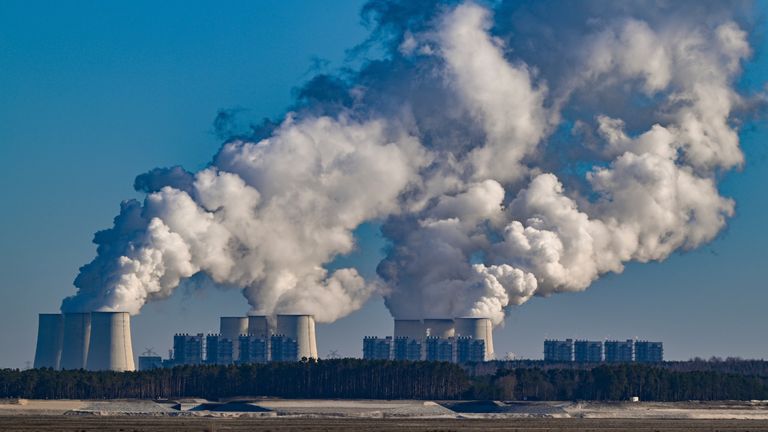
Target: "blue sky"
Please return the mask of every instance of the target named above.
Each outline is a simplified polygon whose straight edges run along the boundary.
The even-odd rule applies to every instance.
[[[72,283],[79,267],[94,258],[93,232],[109,227],[122,199],[138,197],[131,187],[135,176],[154,167],[180,164],[193,171],[206,165],[220,144],[212,132],[212,122],[219,108],[243,108],[253,118],[278,116],[291,101],[293,89],[309,78],[316,58],[328,60],[331,68],[343,65],[346,51],[368,35],[357,15],[363,1],[313,2],[287,1],[228,2],[224,9],[205,2],[128,3],[4,1],[0,3],[0,183],[0,328],[0,367],[22,367],[33,358],[38,313],[56,311],[62,298],[75,292]],[[768,236],[764,223],[768,214],[768,125],[761,119],[744,126],[742,136],[747,162],[742,171],[726,175],[721,191],[737,201],[737,214],[717,240],[696,251],[675,255],[664,263],[630,264],[623,274],[604,277],[586,292],[535,299],[513,310],[505,326],[495,333],[497,353],[513,352],[526,357],[541,357],[543,338],[644,338],[664,341],[668,359],[717,356],[768,357],[766,267]],[[147,346],[166,356],[174,332],[215,332],[219,316],[244,314],[249,307],[238,291],[200,291],[189,287],[178,290],[171,299],[148,305],[134,320],[134,348],[138,355]],[[373,299],[361,310],[333,324],[318,326],[320,355],[336,350],[342,355],[360,355],[363,336],[391,334],[392,322],[380,299]],[[361,229],[359,251],[345,261],[355,263],[365,275],[373,273],[383,243],[374,224]],[[768,59],[761,47],[747,67],[744,86],[765,81]]]

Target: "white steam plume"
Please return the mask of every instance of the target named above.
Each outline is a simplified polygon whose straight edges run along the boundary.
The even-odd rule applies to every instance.
[[[622,272],[624,262],[662,260],[678,249],[692,249],[715,238],[735,209],[733,201],[718,194],[718,175],[743,163],[734,110],[747,105],[733,85],[751,51],[738,9],[711,3],[688,10],[684,4],[596,9],[598,3],[584,2],[582,14],[539,16],[537,3],[502,2],[492,11],[472,2],[456,6],[375,0],[363,9],[378,25],[370,42],[383,42],[387,57],[340,76],[318,76],[305,86],[292,113],[264,137],[243,135],[227,141],[208,168],[193,174],[178,168],[154,170],[136,179],[137,188],[148,193],[145,203],[125,202],[113,228],[96,234],[99,255],[77,277],[78,294],[63,301],[63,310],[126,310],[136,314],[147,301],[168,297],[182,280],[202,273],[218,284],[241,288],[254,313],[297,312],[314,314],[319,321],[330,322],[358,309],[375,292],[381,292],[395,318],[482,316],[501,324],[509,306],[522,304],[533,296],[584,290],[604,272]],[[355,248],[353,230],[364,222],[384,219],[383,232],[392,245],[378,269],[380,279],[366,281],[352,267],[328,272],[325,266]]]

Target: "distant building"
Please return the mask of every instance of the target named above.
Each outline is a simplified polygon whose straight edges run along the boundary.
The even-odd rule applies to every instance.
[[[217,334],[214,334],[206,336],[206,364],[227,365],[234,363],[233,352],[233,344],[232,340]]]
[[[394,360],[402,360],[417,361],[422,360],[423,356],[422,354],[423,348],[422,340],[420,339],[404,337],[397,337],[394,341]]]
[[[163,359],[159,356],[148,356],[138,356],[138,370],[143,371],[161,368],[163,367]]]
[[[663,346],[662,342],[636,341],[635,344],[635,361],[643,363],[654,363],[663,362]]]
[[[270,339],[266,339],[260,336],[248,335],[241,335],[239,338],[239,353],[238,364],[258,363],[267,363],[270,359]],[[295,359],[296,354],[292,355]]]
[[[603,341],[597,341],[577,340],[574,344],[574,361],[579,362],[586,362],[595,363],[603,361]]]
[[[605,362],[630,362],[634,361],[634,340],[627,340],[625,341],[606,341],[604,344]]]
[[[458,363],[481,362],[485,361],[485,356],[486,352],[484,340],[476,340],[471,337],[459,337],[455,339],[456,351],[456,360]]]
[[[174,365],[197,365],[203,363],[203,334],[192,335],[186,334],[175,334],[173,343],[174,361]]]
[[[570,338],[565,340],[544,340],[544,360],[551,362],[572,362],[574,359],[574,341]]]
[[[272,335],[270,341],[271,361],[286,361],[293,362],[301,360],[298,356],[298,345],[296,340],[282,335]]]
[[[363,341],[363,358],[369,360],[388,360],[393,358],[393,339],[389,336],[385,338],[373,337],[365,337]]]
[[[425,340],[425,360],[430,361],[455,362],[453,354],[454,350],[454,338],[428,337]]]

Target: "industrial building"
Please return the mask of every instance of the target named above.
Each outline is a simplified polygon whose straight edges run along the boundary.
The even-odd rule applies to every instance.
[[[363,358],[369,360],[389,360],[393,358],[394,351],[394,346],[392,337],[388,336],[386,338],[372,337],[365,337],[363,343]]]
[[[657,363],[663,361],[663,346],[662,342],[636,341],[635,344],[635,361],[643,363]]]
[[[603,348],[603,341],[576,340],[573,345],[574,347],[574,361],[584,363],[595,363],[602,362],[604,357]]]
[[[606,341],[604,344],[605,362],[630,362],[634,361],[634,341],[630,339],[625,341]]]
[[[176,334],[173,338],[173,365],[198,365],[203,364],[204,344],[204,335],[202,334],[193,335],[185,334]]]
[[[487,361],[493,358],[492,322],[488,318],[461,317],[452,319],[427,319],[423,320],[405,319],[395,319],[394,324],[394,337],[368,337],[363,338],[363,359],[387,359],[416,361],[420,360],[458,362],[462,363]]]
[[[544,341],[544,360],[552,362],[570,362],[574,360],[574,342],[572,339],[560,340],[552,340],[548,339]]]
[[[94,370],[131,371],[135,370],[130,327],[130,315],[125,312],[93,312],[86,313],[40,314],[34,366],[58,369],[83,369]]]
[[[565,340],[544,340],[544,360],[554,362],[565,362],[569,361],[594,363],[601,362],[637,362],[648,363],[663,362],[663,342],[635,341],[630,339],[623,341],[612,340],[603,342],[597,341],[577,340],[567,339]]]

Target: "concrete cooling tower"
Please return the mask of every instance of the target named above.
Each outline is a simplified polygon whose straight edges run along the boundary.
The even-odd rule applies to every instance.
[[[135,371],[135,366],[132,348],[130,325],[130,315],[126,312],[92,312],[91,317],[91,327],[89,347],[86,366],[88,370],[95,371],[107,370],[116,371]]]
[[[485,343],[485,360],[490,360],[494,358],[493,337],[492,333],[493,325],[490,319],[486,318],[457,318],[454,320],[455,324],[455,335],[463,337],[471,337],[476,340],[483,340]]]
[[[239,336],[244,335],[248,333],[249,321],[247,317],[220,317],[220,330],[219,332],[222,338],[230,339],[232,342],[233,359],[239,359]]]
[[[266,316],[248,316],[248,324],[247,333],[254,336],[265,339],[269,338],[271,334],[268,320]]]
[[[422,339],[424,338],[426,334],[424,326],[421,320],[401,319],[395,319],[394,324],[394,335],[395,339],[399,338]]]
[[[63,333],[63,316],[60,314],[39,314],[38,334],[34,362],[34,368],[47,368],[60,369],[61,361]]]
[[[455,333],[454,324],[454,319],[424,319],[424,327],[426,331],[430,337],[434,337],[447,338],[454,337]]]
[[[63,315],[63,332],[61,362],[61,369],[84,369],[86,366],[91,328],[91,313],[67,313]]]
[[[313,316],[309,315],[277,315],[277,327],[276,334],[280,334],[296,340],[298,351],[297,357],[300,359],[304,357],[309,358],[318,358],[315,330],[315,322]]]

